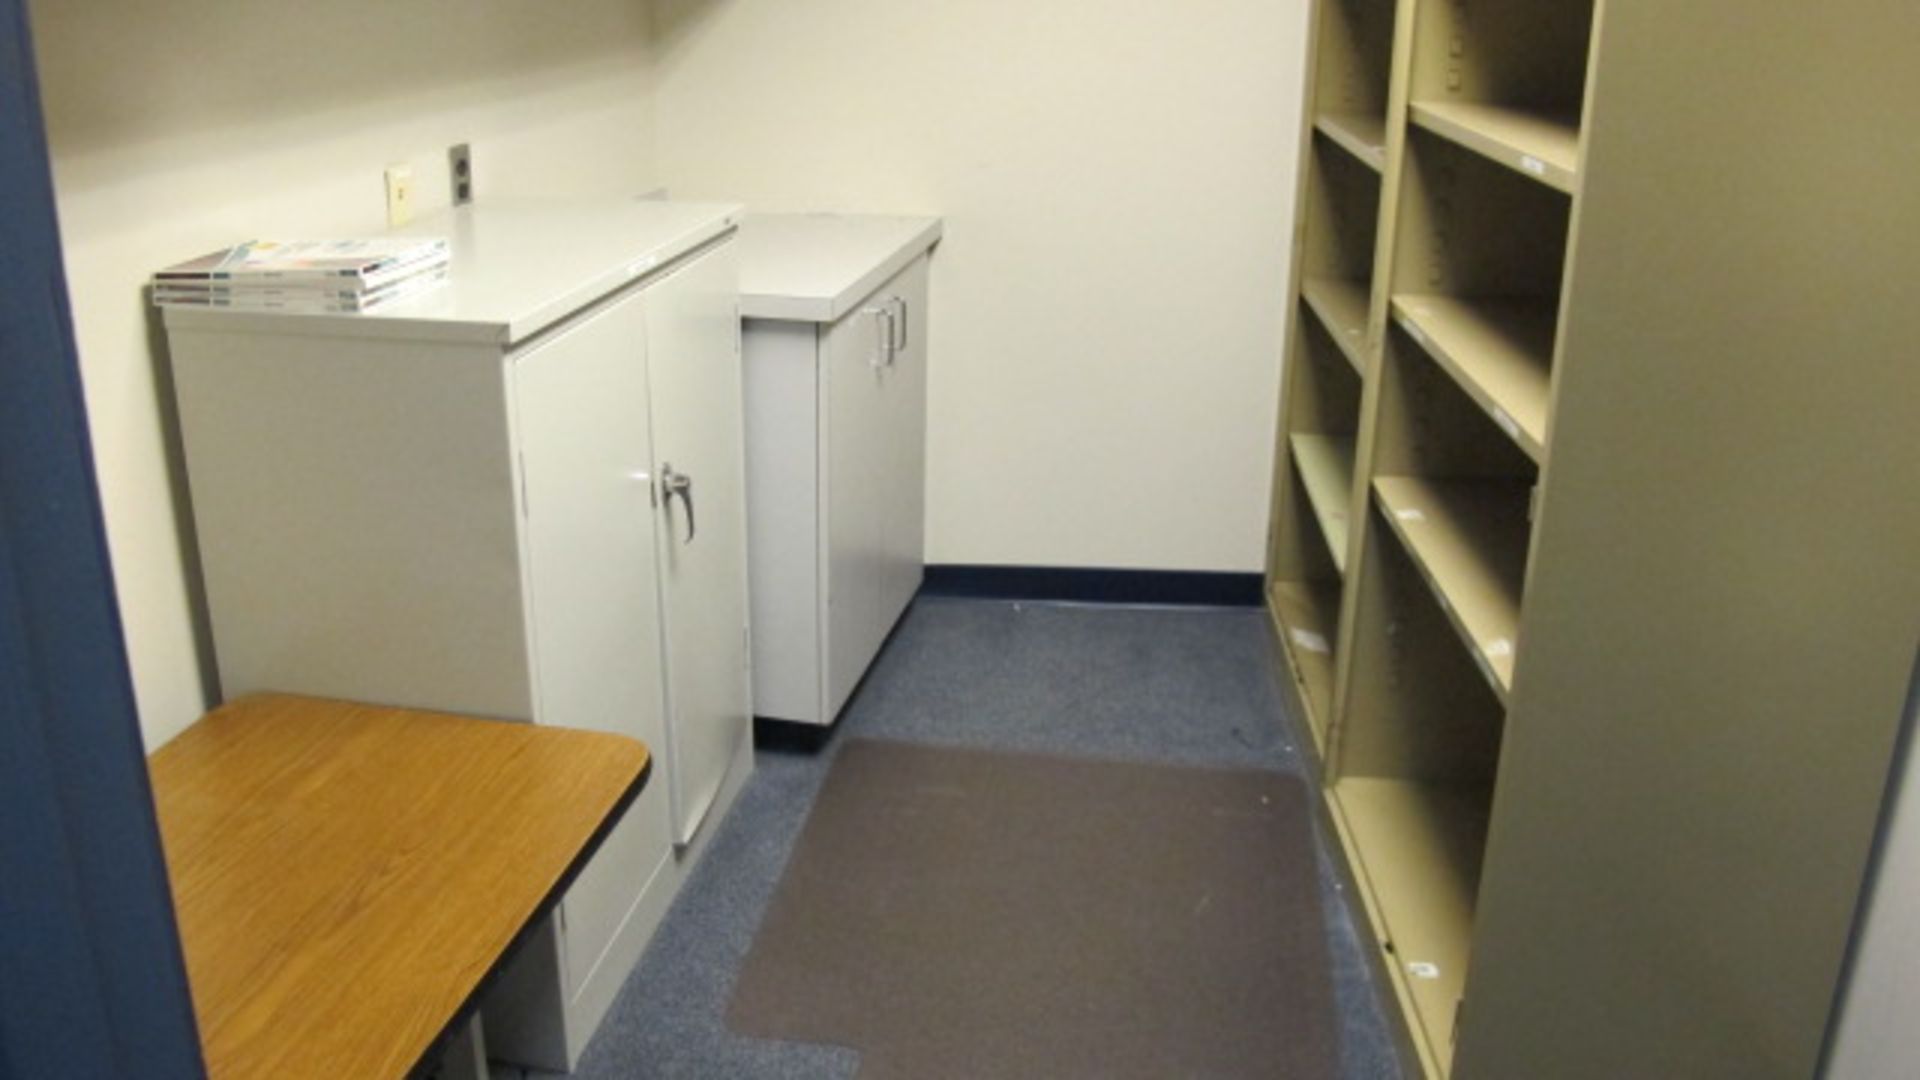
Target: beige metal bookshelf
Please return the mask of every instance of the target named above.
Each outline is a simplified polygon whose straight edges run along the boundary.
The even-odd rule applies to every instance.
[[[1316,5],[1290,323],[1275,466],[1267,596],[1295,707],[1313,734],[1328,803],[1419,1066],[1431,1077],[1811,1076],[1834,999],[1914,657],[1920,582],[1920,500],[1884,496],[1920,489],[1920,431],[1906,415],[1920,395],[1920,306],[1887,302],[1891,282],[1917,280],[1920,150],[1906,142],[1880,156],[1872,118],[1816,102],[1920,94],[1920,68],[1880,43],[1916,39],[1920,9],[1855,0],[1810,6],[1712,0],[1681,6],[1614,0],[1321,0]]]
[[[1272,497],[1275,510],[1267,571],[1269,610],[1289,666],[1295,711],[1305,717],[1317,748],[1325,750],[1338,682],[1342,615],[1356,507],[1365,508],[1356,456],[1362,399],[1385,303],[1377,273],[1389,209],[1383,199],[1398,138],[1394,103],[1402,98],[1393,73],[1404,68],[1404,37],[1397,32],[1403,0],[1326,0],[1313,10],[1307,111],[1300,178],[1302,223],[1293,246],[1296,292],[1292,299]]]

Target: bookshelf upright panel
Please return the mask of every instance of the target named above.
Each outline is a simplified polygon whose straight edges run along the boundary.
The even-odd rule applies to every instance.
[[[1461,1078],[1795,1077],[1818,1076],[1913,673],[1920,594],[1920,458],[1919,308],[1900,295],[1920,274],[1920,143],[1884,138],[1886,114],[1847,102],[1920,102],[1920,6],[1867,0],[1803,3],[1701,0],[1680,4],[1602,0],[1554,368],[1545,463],[1455,1064]]]

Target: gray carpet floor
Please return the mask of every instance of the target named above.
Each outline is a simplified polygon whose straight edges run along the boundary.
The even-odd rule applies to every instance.
[[[1263,613],[1253,609],[1134,608],[922,598],[915,603],[842,717],[840,733],[818,752],[761,750],[751,779],[587,1050],[576,1076],[591,1078],[848,1078],[857,1069],[857,1054],[840,1048],[743,1038],[722,1025],[733,983],[841,737],[857,734],[932,744],[1033,751],[1122,760],[1301,770],[1298,729],[1284,711]],[[1384,990],[1373,978],[1353,919],[1362,916],[1336,881],[1328,860],[1331,837],[1320,836],[1317,855],[1339,1017],[1342,1076],[1359,1080],[1400,1077],[1382,1008]],[[497,1069],[496,1080],[520,1075]]]

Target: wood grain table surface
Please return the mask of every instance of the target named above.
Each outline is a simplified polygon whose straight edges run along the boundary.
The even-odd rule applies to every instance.
[[[373,1078],[405,1075],[467,1011],[476,994],[523,930],[545,913],[645,782],[650,758],[643,743],[619,736],[275,694],[245,697],[209,714],[149,758],[154,794],[207,1068],[212,1078]]]

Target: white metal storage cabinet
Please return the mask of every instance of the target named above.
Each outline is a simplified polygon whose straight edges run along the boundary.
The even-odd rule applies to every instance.
[[[924,500],[929,253],[942,232],[939,219],[843,215],[750,215],[741,231],[754,657],[754,712],[762,717],[824,725],[833,722],[920,585],[924,558]]]
[[[455,258],[444,288],[368,316],[283,315],[169,308],[166,315],[220,677],[227,696],[271,688],[632,734],[655,751],[654,777],[567,893],[554,924],[538,932],[504,974],[486,1009],[493,1054],[555,1069],[572,1067],[701,849],[703,820],[724,808],[750,768],[735,210],[726,207],[624,202],[620,204],[468,208],[408,231],[450,234]],[[687,490],[662,498],[667,466],[688,479]]]

